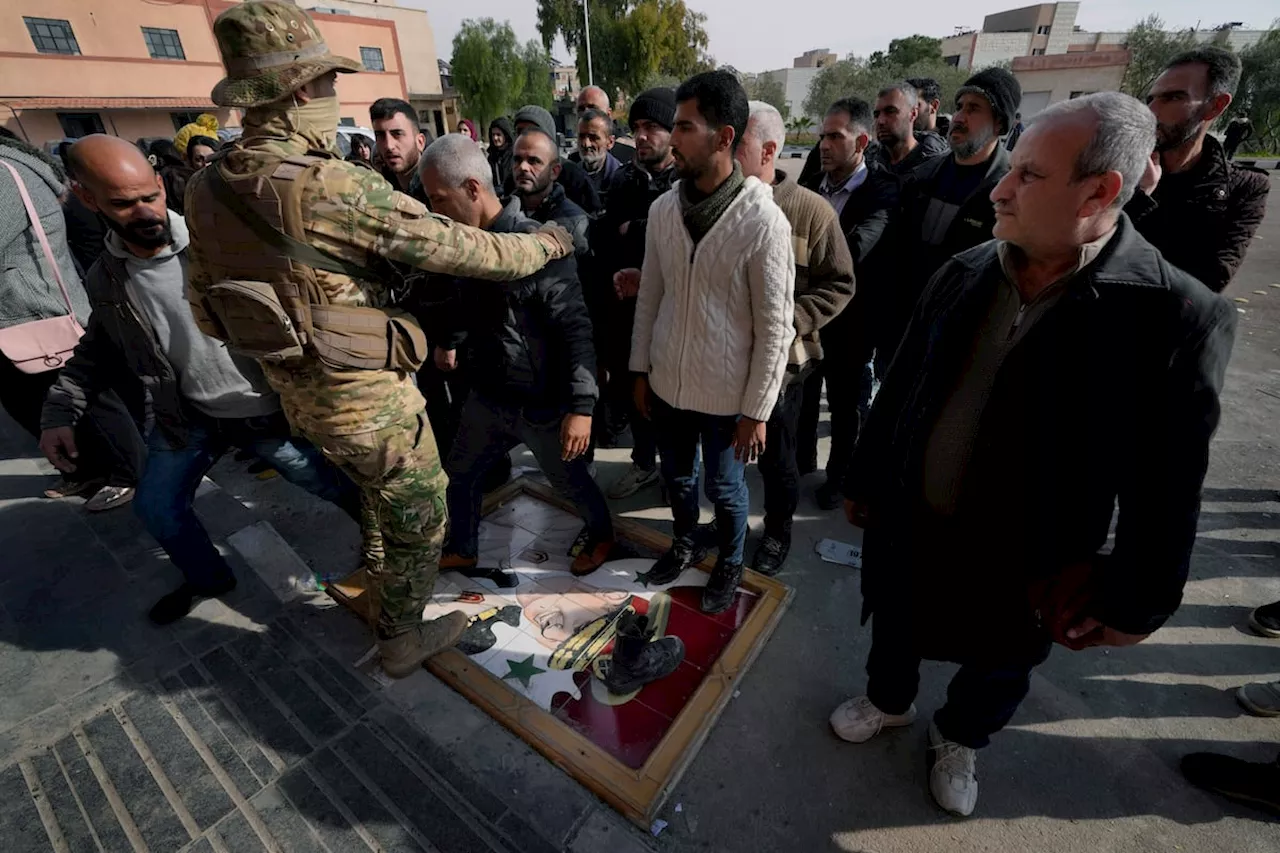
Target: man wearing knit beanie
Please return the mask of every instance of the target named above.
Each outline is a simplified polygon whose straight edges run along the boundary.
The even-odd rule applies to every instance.
[[[989,193],[1010,168],[1009,152],[998,142],[1009,129],[1021,99],[1021,87],[1009,71],[991,67],[971,76],[956,94],[956,109],[949,132],[951,152],[923,162],[903,189],[899,217],[891,238],[882,241],[882,261],[896,265],[897,286],[886,295],[882,313],[873,320],[877,371],[883,371],[899,344],[916,303],[932,275],[952,256],[991,239],[995,216]]]
[[[631,107],[628,119],[630,125],[634,126],[638,121],[645,120],[654,122],[669,131],[673,128],[676,109],[675,93],[673,89],[659,87],[644,91],[636,98]]]
[[[998,67],[993,67],[981,71],[974,75],[956,92],[957,109],[964,94],[975,94],[987,100],[997,122],[996,136],[1004,136],[1012,129],[1012,118],[1017,113],[1021,98],[1020,84],[1010,72]]]
[[[614,272],[628,268],[640,268],[644,261],[649,207],[670,188],[677,175],[670,143],[676,107],[675,90],[667,88],[653,88],[640,93],[633,101],[627,119],[635,140],[636,156],[620,170],[609,192],[606,212],[593,226],[590,242],[602,272],[608,275],[593,288],[599,302],[592,304],[592,289],[584,283],[596,328],[598,362],[606,377],[602,412],[595,418],[605,442],[619,436],[630,422],[633,440],[632,463],[625,473],[608,487],[607,495],[620,500],[658,483],[657,442],[652,423],[634,411],[631,374],[628,368],[637,292],[630,290],[615,292],[612,281]]]

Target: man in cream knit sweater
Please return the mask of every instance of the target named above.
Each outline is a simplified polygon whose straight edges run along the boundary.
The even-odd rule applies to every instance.
[[[744,468],[764,451],[767,421],[777,402],[794,337],[794,254],[788,220],[773,200],[772,189],[755,178],[745,178],[733,155],[747,125],[749,110],[746,94],[732,73],[713,71],[691,77],[677,90],[677,110],[671,143],[681,181],[651,206],[633,333],[630,367],[636,374],[636,408],[655,422],[662,470],[673,508],[675,543],[647,575],[650,584],[669,583],[706,555],[691,537],[699,517],[696,462],[701,441],[706,495],[715,505],[720,557],[703,595],[702,610],[719,613],[731,607],[742,574],[748,507]],[[620,288],[636,271],[622,271],[616,278]]]

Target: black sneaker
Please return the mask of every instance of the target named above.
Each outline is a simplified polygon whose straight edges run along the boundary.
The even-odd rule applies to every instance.
[[[709,579],[702,596],[701,609],[707,614],[717,614],[729,609],[735,598],[735,594],[744,574],[745,566],[741,563],[728,563],[722,560],[718,561]]]
[[[197,598],[214,598],[227,594],[236,588],[236,581],[233,577],[226,583],[217,587],[208,589],[200,589],[184,582],[178,589],[162,597],[149,611],[149,617],[156,625],[168,625],[188,615]]]
[[[1249,618],[1249,625],[1252,630],[1261,636],[1273,638],[1280,638],[1280,600],[1271,604],[1259,607],[1252,611]]]
[[[823,510],[832,510],[841,506],[843,500],[838,483],[828,479],[822,486],[818,487],[815,493],[815,500],[819,508]]]
[[[670,549],[657,560],[649,571],[642,576],[642,580],[646,585],[661,585],[673,582],[686,570],[705,559],[707,553],[707,549],[688,538],[681,538],[674,541]]]
[[[1280,761],[1268,763],[1256,763],[1216,753],[1202,752],[1189,754],[1182,758],[1180,768],[1183,774],[1193,785],[1276,814],[1280,814]]]
[[[752,560],[752,570],[767,576],[774,576],[780,572],[788,556],[791,542],[789,537],[777,537],[766,532],[758,545]]]

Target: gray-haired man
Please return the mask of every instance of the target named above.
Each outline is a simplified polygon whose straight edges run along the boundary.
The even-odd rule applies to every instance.
[[[915,125],[921,109],[919,91],[909,82],[897,82],[880,90],[873,112],[876,138],[879,143],[876,153],[878,161],[890,172],[901,177],[909,174],[926,159],[947,152],[948,148],[945,142],[934,133],[916,130]]]
[[[932,794],[941,807],[957,815],[970,815],[977,801],[976,751],[1008,723],[1030,688],[1030,674],[1056,643],[1072,648],[1134,645],[1159,628],[1178,606],[1187,576],[1210,440],[1220,415],[1218,399],[1235,331],[1233,306],[1163,260],[1121,211],[1142,176],[1155,140],[1155,121],[1140,102],[1120,93],[1101,93],[1055,105],[1036,116],[1013,153],[1011,170],[992,191],[996,239],[958,254],[940,268],[918,305],[861,438],[846,487],[849,520],[864,527],[863,613],[874,617],[866,694],[837,707],[830,724],[845,741],[863,742],[885,728],[912,724],[922,658],[961,663],[929,730]],[[1118,502],[1120,519],[1112,549],[1102,554]]]
[[[572,501],[587,523],[588,539],[570,568],[574,574],[585,575],[603,564],[614,545],[612,522],[605,498],[591,476],[585,458],[591,434],[592,415],[598,396],[592,331],[573,259],[562,259],[532,276],[509,283],[461,282],[444,306],[432,339],[437,340],[436,363],[444,371],[456,366],[456,350],[465,346],[471,391],[460,417],[461,426],[445,466],[450,479],[447,495],[451,524],[450,539],[441,569],[467,569],[477,566],[482,480],[490,466],[520,442],[528,446],[553,485]],[[477,146],[463,136],[450,134],[429,145],[421,161],[421,178],[434,211],[459,223],[499,233],[521,233],[536,230],[538,224],[521,213],[521,202],[514,198],[504,206],[493,191],[488,162]]]
[[[803,187],[776,165],[785,139],[785,126],[780,112],[768,103],[750,100],[748,125],[735,154],[745,176],[755,177],[773,188],[773,200],[786,216],[791,228],[796,267],[794,320],[795,336],[788,353],[788,363],[782,391],[766,425],[766,447],[758,463],[764,486],[764,531],[751,563],[754,570],[769,576],[779,573],[789,553],[793,517],[798,506],[800,474],[797,457],[805,381],[825,358],[819,331],[849,306],[854,293],[854,270],[849,248],[834,208],[824,197]]]

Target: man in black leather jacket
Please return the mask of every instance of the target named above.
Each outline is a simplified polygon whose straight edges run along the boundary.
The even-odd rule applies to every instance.
[[[474,568],[478,561],[478,533],[484,472],[519,442],[528,446],[554,487],[572,501],[587,523],[588,539],[571,566],[574,574],[588,574],[605,562],[614,544],[612,522],[604,496],[592,478],[584,456],[590,443],[592,415],[598,396],[591,326],[573,259],[561,259],[530,277],[510,282],[458,281],[432,336],[438,343],[434,356],[442,371],[454,368],[458,349],[465,347],[471,391],[463,409],[460,429],[445,466],[450,478],[447,496],[451,525],[450,539],[441,562],[441,570]],[[503,206],[492,189],[489,166],[479,148],[460,135],[441,139],[424,153],[422,177],[433,210],[456,221],[495,232],[530,232],[539,225],[521,213],[518,199]]]

